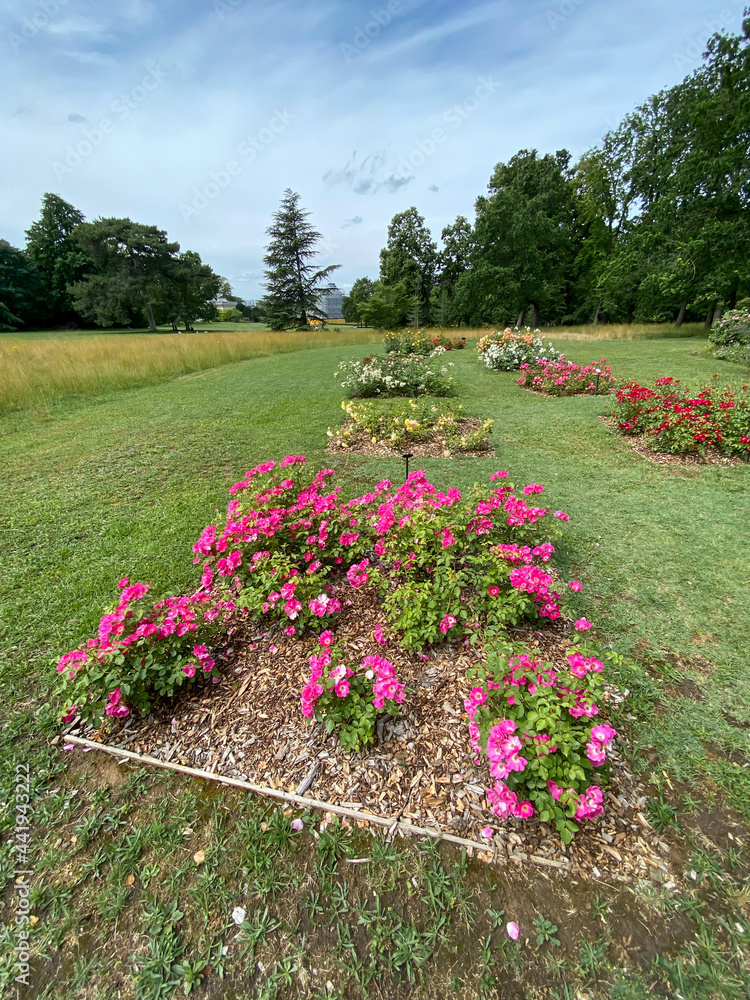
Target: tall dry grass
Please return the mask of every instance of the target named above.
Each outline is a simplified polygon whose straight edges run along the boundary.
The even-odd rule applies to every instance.
[[[69,339],[29,339],[4,336],[0,339],[0,413],[46,406],[66,397],[93,395],[150,384],[173,377],[252,358],[321,347],[341,347],[354,344],[367,344],[380,341],[383,334],[372,330],[331,331],[209,333],[184,335],[168,334],[102,334]]]

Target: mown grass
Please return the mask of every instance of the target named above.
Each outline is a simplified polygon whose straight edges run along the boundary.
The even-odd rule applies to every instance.
[[[746,995],[747,901],[741,871],[724,852],[685,857],[697,874],[696,888],[679,893],[680,912],[664,897],[649,901],[654,921],[677,920],[684,942],[654,971],[606,940],[611,924],[575,920],[547,904],[549,885],[541,882],[538,912],[561,927],[563,964],[550,944],[535,953],[510,948],[483,910],[501,911],[516,897],[505,888],[480,888],[471,872],[453,876],[455,858],[448,855],[428,878],[429,857],[399,851],[398,878],[389,890],[396,861],[367,872],[397,914],[381,921],[372,895],[361,925],[354,889],[360,886],[341,857],[333,868],[314,851],[267,866],[261,856],[271,848],[257,818],[238,831],[186,780],[145,779],[122,799],[112,769],[79,783],[80,763],[65,778],[66,757],[48,743],[56,731],[53,657],[91,633],[122,575],[152,581],[158,593],[176,592],[194,581],[190,545],[227,499],[227,486],[257,461],[293,452],[336,467],[347,491],[404,474],[401,461],[323,456],[326,428],[341,420],[341,390],[332,377],[338,355],[356,356],[362,348],[347,346],[244,361],[89,400],[63,399],[40,421],[32,411],[5,419],[0,444],[0,649],[0,682],[7,718],[0,728],[1,828],[8,831],[14,763],[28,753],[35,770],[35,806],[42,808],[35,899],[40,920],[34,962],[56,997],[109,996],[110,952],[114,948],[118,988],[141,997],[157,995],[132,984],[168,981],[171,963],[196,963],[178,982],[208,966],[218,996],[218,957],[226,945],[235,975],[227,996],[288,996],[302,990],[299,969],[326,968],[337,996],[363,996],[370,970],[388,978],[392,996],[455,992],[457,996],[523,996],[532,983],[551,997],[575,995],[571,983],[595,996],[644,997],[652,984],[702,998]],[[603,398],[543,399],[516,387],[513,374],[488,372],[469,350],[452,354],[466,409],[494,419],[498,459],[426,460],[423,465],[438,487],[463,486],[505,467],[516,483],[543,482],[548,503],[571,514],[568,539],[559,552],[566,572],[585,583],[576,608],[594,621],[603,640],[640,658],[619,680],[632,691],[634,765],[646,770],[659,796],[653,812],[660,822],[688,824],[695,799],[712,799],[717,810],[731,803],[748,818],[748,729],[750,710],[748,551],[750,467],[673,469],[647,463],[595,418],[607,407]],[[622,379],[671,375],[688,380],[737,377],[737,368],[708,358],[702,339],[642,339],[607,343],[606,358]],[[453,915],[440,931],[440,914],[409,908],[430,895],[428,885],[452,884],[453,900],[469,895],[477,930],[467,937]],[[226,916],[244,897],[244,883],[255,886],[246,939],[239,942]],[[599,360],[601,343],[572,340],[558,344],[577,361]],[[191,854],[200,847],[211,859],[209,877],[199,880]],[[145,898],[149,893],[165,908],[177,899],[186,919],[177,922]],[[668,777],[691,786],[690,805],[674,796]],[[304,888],[297,909],[282,896],[290,885]],[[323,997],[325,982],[307,981],[308,995]],[[148,811],[160,799],[175,815]],[[180,823],[200,838],[183,842]],[[259,958],[267,972],[259,977],[250,971]],[[136,889],[128,895],[127,874],[136,874]],[[236,818],[240,807],[235,799],[224,811]],[[145,840],[126,840],[146,826]],[[8,930],[0,945],[7,960]],[[85,966],[94,957],[105,969]]]

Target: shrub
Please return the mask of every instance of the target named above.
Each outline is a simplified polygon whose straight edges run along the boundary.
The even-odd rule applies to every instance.
[[[431,343],[434,348],[440,347],[447,351],[450,350],[462,350],[466,348],[466,338],[457,337],[449,338],[441,334],[432,339]]]
[[[425,356],[430,355],[434,349],[434,342],[424,331],[420,330],[403,329],[398,331],[389,331],[384,338],[384,345],[386,353],[404,356],[414,355]]]
[[[488,644],[486,666],[477,668],[469,674],[476,684],[464,704],[470,718],[469,733],[473,751],[486,757],[494,784],[486,793],[493,813],[501,820],[510,816],[525,819],[537,812],[541,821],[554,824],[564,842],[569,843],[578,828],[576,821],[602,813],[603,796],[600,784],[591,784],[596,769],[597,780],[606,779],[607,752],[617,732],[606,724],[591,724],[599,710],[596,702],[601,693],[603,664],[590,650],[570,649],[563,668],[541,660],[509,643],[495,639]]]
[[[525,363],[520,366],[521,377],[517,379],[517,384],[531,390],[554,396],[570,396],[580,394],[606,394],[611,392],[615,380],[605,359],[601,359],[598,363],[580,367],[561,354],[558,360],[540,360],[534,363]]]
[[[415,356],[388,355],[384,357],[378,355],[359,361],[342,361],[333,376],[342,379],[341,388],[348,389],[350,397],[384,397],[432,395],[441,397],[453,395],[455,381],[447,366]]]
[[[57,663],[57,671],[65,685],[65,693],[69,706],[62,720],[69,721],[76,715],[97,726],[105,716],[124,719],[133,707],[148,713],[154,698],[172,696],[188,679],[199,678],[218,680],[219,674],[208,646],[222,646],[235,603],[211,595],[204,585],[211,580],[204,575],[201,588],[191,596],[173,597],[154,603],[147,600],[148,583],[129,584],[127,578],[121,579],[119,601],[101,619],[97,637],[88,640],[85,647],[64,654]]]
[[[200,590],[190,597],[172,598],[136,613],[131,605],[145,597],[147,586],[125,587],[115,612],[103,618],[99,638],[62,658],[59,669],[78,712],[92,721],[105,713],[116,718],[126,715],[131,706],[147,711],[153,696],[170,696],[187,677],[215,675],[216,659],[235,609],[267,625],[278,625],[290,636],[307,627],[325,627],[340,610],[347,590],[369,584],[380,586],[385,610],[408,649],[464,636],[468,629],[515,623],[521,618],[557,618],[560,613],[559,597],[542,565],[550,560],[566,514],[531,505],[524,499],[543,493],[543,487],[532,483],[518,497],[503,471],[492,476],[501,485],[440,493],[419,470],[395,491],[385,479],[371,492],[344,503],[327,485],[332,469],[305,475],[302,456],[287,456],[278,466],[272,461],[256,467],[231,488],[225,527],[207,526],[194,546],[195,563],[204,563]]]
[[[722,389],[716,385],[706,386],[697,391],[692,391],[673,378],[657,379],[653,388],[633,383],[623,386],[617,391],[615,408],[609,414],[616,419],[618,431],[626,435],[645,435],[652,450],[675,454],[707,454],[711,449],[727,455],[750,456],[750,394],[746,385],[739,388],[727,385]]]
[[[395,717],[405,698],[405,688],[397,679],[393,665],[382,656],[367,656],[355,669],[343,663],[337,647],[332,647],[333,635],[327,630],[320,637],[321,652],[312,654],[309,660],[311,671],[310,677],[301,694],[302,714],[307,718],[314,717],[323,723],[328,734],[339,726],[338,741],[348,749],[358,751],[362,745],[374,742],[375,725],[378,712],[384,710]]]
[[[353,427],[344,427],[338,431],[328,430],[328,434],[339,446],[347,447],[350,439],[360,432],[374,443],[401,449],[408,442],[432,440],[438,443],[444,452],[450,453],[487,450],[493,421],[485,420],[474,430],[468,430],[460,425],[466,418],[461,405],[456,406],[449,403],[436,403],[433,399],[422,398],[390,405],[382,401],[358,403],[342,401],[342,408],[353,423]]]
[[[713,324],[709,336],[709,340],[714,346],[714,352],[716,357],[723,360],[750,361],[750,308],[738,308],[728,312]]]
[[[486,366],[495,370],[511,371],[517,370],[525,363],[533,363],[542,358],[550,361],[557,360],[561,354],[549,343],[537,336],[538,330],[533,332],[527,328],[525,332],[509,329],[491,334],[481,339],[477,345],[477,350]]]

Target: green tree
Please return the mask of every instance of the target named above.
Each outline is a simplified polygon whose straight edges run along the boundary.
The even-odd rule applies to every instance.
[[[421,322],[429,323],[429,309],[437,262],[437,247],[424,220],[414,206],[395,215],[388,227],[387,245],[380,253],[380,280],[384,286],[403,285],[409,294],[417,299]]]
[[[0,330],[11,331],[34,321],[34,312],[40,285],[40,279],[34,263],[26,253],[11,246],[7,241],[0,239]]]
[[[308,221],[309,213],[301,209],[298,194],[286,188],[279,210],[273,215],[273,224],[266,230],[271,239],[264,257],[267,293],[262,303],[271,329],[280,330],[296,326],[301,328],[306,327],[308,316],[324,316],[318,305],[319,297],[335,287],[326,279],[341,265],[330,265],[318,269],[314,259],[318,253],[316,247],[322,237]]]
[[[455,314],[454,303],[454,291],[461,276],[469,269],[473,245],[473,229],[466,217],[458,216],[455,222],[442,229],[441,238],[443,247],[437,255],[436,284],[432,291],[430,307],[430,315],[433,322],[442,327],[458,321],[460,317]]]
[[[56,326],[72,319],[74,314],[73,305],[69,289],[71,285],[81,280],[92,268],[92,262],[74,236],[76,230],[84,221],[84,215],[56,194],[47,193],[43,196],[40,216],[27,231],[27,254],[37,267],[43,286],[43,305],[47,321]]]
[[[342,306],[343,315],[345,320],[350,323],[357,323],[361,322],[360,306],[364,302],[368,300],[372,297],[375,283],[368,277],[362,277],[355,281],[349,294],[343,297]]]
[[[458,279],[456,291],[458,308],[475,322],[522,321],[530,306],[533,326],[537,326],[541,316],[553,320],[564,314],[574,248],[575,201],[570,169],[570,155],[566,150],[540,157],[536,150],[521,150],[507,164],[499,163],[492,174],[487,195],[477,199],[474,243],[470,268]]]
[[[172,260],[171,266],[166,273],[167,281],[166,285],[167,317],[176,330],[178,322],[184,322],[187,331],[191,330],[194,320],[208,318],[213,308],[209,302],[218,296],[225,283],[225,279],[215,273],[210,266],[202,262],[199,254],[193,251],[185,251]]]
[[[367,299],[362,301],[359,308],[362,324],[378,329],[388,329],[403,325],[408,316],[412,313],[416,305],[416,297],[410,294],[405,282],[386,285],[377,280],[373,287],[373,294]]]
[[[94,263],[94,271],[70,288],[74,307],[101,326],[136,323],[144,314],[151,331],[156,332],[154,308],[167,308],[172,290],[171,283],[175,270],[175,260],[180,244],[168,240],[166,232],[125,219],[108,218],[81,224],[75,229],[75,239]]]
[[[618,229],[612,253],[603,262],[598,286],[605,300],[635,294],[636,318],[644,320],[674,319],[678,326],[687,318],[704,318],[707,327],[722,304],[731,306],[747,286],[750,265],[750,22],[747,10],[741,35],[715,34],[708,42],[703,65],[684,81],[651,97],[626,118],[618,129],[606,136],[601,150],[593,152],[596,159],[607,153],[607,145],[616,150],[621,183],[631,199],[627,216]]]

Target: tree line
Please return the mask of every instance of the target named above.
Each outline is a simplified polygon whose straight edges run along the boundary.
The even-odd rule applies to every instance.
[[[443,230],[440,250],[415,206],[394,216],[389,227],[378,279],[359,278],[344,301],[344,318],[370,326],[387,327],[400,324],[483,325],[621,322],[705,321],[708,326],[719,313],[750,293],[750,9],[745,9],[741,35],[716,34],[709,40],[701,67],[677,85],[657,93],[634,111],[574,164],[567,149],[546,156],[525,148],[493,169],[486,194],[476,199],[473,223],[462,215]]]
[[[175,330],[181,322],[188,331],[196,319],[211,319],[217,315],[210,301],[220,295],[232,295],[228,283],[193,251],[181,251],[178,243],[170,241],[165,231],[124,218],[101,218],[88,223],[81,212],[57,195],[47,193],[43,198],[40,217],[28,228],[26,248],[17,249],[0,239],[0,330],[12,330],[20,327],[41,328],[79,325],[82,320],[102,327],[119,326],[141,327],[145,319],[151,331],[168,322]]]

